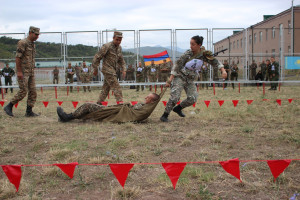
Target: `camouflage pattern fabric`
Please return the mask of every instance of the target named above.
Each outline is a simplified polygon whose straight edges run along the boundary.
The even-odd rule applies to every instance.
[[[72,66],[71,68],[67,67],[65,73],[66,75],[65,76],[66,84],[68,84],[68,81],[71,85],[74,81],[74,78],[73,78],[75,71],[75,70]],[[73,86],[70,86],[70,91],[72,92],[73,90]],[[70,73],[73,72],[73,74]]]
[[[149,81],[152,82],[157,82],[157,77],[159,66],[154,64],[152,66],[152,63],[149,67],[149,73],[148,71]]]
[[[135,79],[134,75],[134,71],[135,71],[133,67],[131,66],[130,68],[129,66],[126,72],[126,79],[127,81],[131,81]]]
[[[167,63],[162,63],[160,66],[160,78],[159,82],[166,82],[168,79],[170,75],[171,69],[171,67],[170,62],[165,62]]]
[[[57,85],[59,81],[59,70],[58,69],[54,69],[53,72],[53,84],[55,84],[55,81]]]
[[[81,82],[84,83],[90,83],[91,71],[88,67],[83,67],[81,70],[80,76],[81,78]],[[87,86],[89,92],[90,90],[91,92],[90,86]],[[84,91],[86,91],[86,86],[83,86]]]
[[[136,82],[139,83],[145,82],[144,75],[144,70],[146,70],[142,67],[138,67],[136,73]],[[136,91],[139,91],[140,87],[140,85],[137,85],[136,87]],[[141,86],[142,92],[144,89],[144,85]]]
[[[126,65],[122,54],[122,50],[121,46],[115,46],[112,41],[108,43],[104,44],[101,48],[99,52],[95,55],[93,59],[92,66],[94,69],[97,68],[101,60],[103,59],[102,73],[105,74],[116,75],[117,67],[120,68],[122,72],[126,70]]]
[[[19,87],[20,89],[16,95],[15,95],[11,101],[12,104],[15,104],[22,100],[26,95],[28,93],[27,105],[33,107],[36,101],[37,95],[35,83],[35,77],[26,74],[26,75],[23,76],[23,80],[18,80]]]
[[[116,99],[116,101],[123,101],[122,90],[120,85],[117,79],[117,76],[115,75],[107,74],[103,74],[104,76],[104,84],[103,84],[101,92],[99,97],[98,102],[102,102],[105,101],[105,100],[108,95],[110,90],[112,89],[113,92]]]
[[[29,75],[34,76],[35,60],[35,52],[36,54],[35,46],[34,42],[31,42],[28,38],[20,40],[17,44],[16,57],[20,58],[21,60],[21,65],[22,71],[24,75]]]

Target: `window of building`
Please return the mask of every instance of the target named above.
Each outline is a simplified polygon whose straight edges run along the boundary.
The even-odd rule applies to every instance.
[[[236,44],[238,50],[239,46],[239,40],[237,40],[237,46]]]
[[[268,39],[268,29],[266,29],[266,42]]]
[[[272,37],[274,40],[275,36],[275,29],[276,31],[275,27],[272,27]]]
[[[235,40],[233,43],[233,49],[235,49]]]
[[[262,42],[262,32],[263,31],[259,32],[259,42]]]
[[[257,35],[255,32],[254,37],[254,45],[256,43]]]
[[[229,50],[231,50],[232,46],[232,45],[231,41],[229,45]]]
[[[250,35],[249,38],[249,44],[252,44],[252,35]]]
[[[279,35],[281,38],[283,31],[283,24],[279,24]]]
[[[243,39],[241,39],[240,42],[240,46],[242,49],[243,45]]]
[[[275,57],[275,49],[272,49],[272,56]]]
[[[288,46],[288,54],[291,54],[291,46]]]
[[[291,30],[291,22],[292,21],[288,20],[288,34],[290,34]]]

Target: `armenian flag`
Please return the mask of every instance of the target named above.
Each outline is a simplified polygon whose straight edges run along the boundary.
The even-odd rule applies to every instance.
[[[145,66],[151,65],[152,60],[154,60],[154,64],[159,64],[163,63],[163,60],[166,59],[166,62],[170,62],[171,61],[167,51],[164,51],[157,54],[151,55],[145,55],[143,56],[144,60]]]

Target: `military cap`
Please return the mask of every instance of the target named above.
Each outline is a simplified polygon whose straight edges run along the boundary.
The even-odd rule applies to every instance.
[[[123,37],[123,33],[118,31],[115,31],[114,34],[113,38],[114,37],[121,37],[122,38]]]
[[[30,26],[29,31],[30,32],[37,34],[40,34],[40,28],[34,27],[35,26]]]

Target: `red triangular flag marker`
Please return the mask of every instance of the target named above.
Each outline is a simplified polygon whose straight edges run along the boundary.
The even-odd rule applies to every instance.
[[[182,102],[180,101],[178,101],[177,104],[178,105]]]
[[[252,100],[246,100],[249,106],[253,101],[254,100]]]
[[[271,171],[272,174],[274,178],[274,182],[275,182],[277,177],[288,167],[291,161],[292,160],[268,160],[267,162]]]
[[[105,102],[101,102],[101,103],[103,106],[107,106],[108,105],[108,101],[103,101]]]
[[[263,99],[263,101],[268,101],[270,99]]]
[[[242,182],[240,178],[240,172],[239,163],[239,159],[237,158],[233,159],[227,161],[223,161],[219,162],[224,169],[224,170],[238,179]]]
[[[78,103],[78,101],[72,101],[72,103],[75,109],[77,107]]]
[[[293,99],[288,99],[289,103],[291,103]]]
[[[196,101],[193,105],[194,108],[196,105]]]
[[[204,101],[205,105],[206,103],[207,109],[209,107],[210,101],[209,99],[208,101]]]
[[[77,162],[72,162],[74,163],[62,164],[52,164],[60,168],[64,173],[70,177],[70,179],[72,179],[74,174],[75,168],[78,164]]]
[[[125,183],[128,176],[129,171],[131,170],[134,165],[135,164],[109,164],[109,165],[111,169],[111,170],[123,188],[124,188]]]
[[[50,102],[43,101],[44,106],[47,107],[49,103]]]
[[[63,102],[64,101],[57,101],[58,105],[61,106]]]
[[[162,102],[166,108],[167,101],[162,101]]]
[[[239,101],[240,100],[232,100],[234,107],[236,107]]]
[[[137,104],[139,102],[137,101],[131,101],[131,103],[133,106]]]
[[[17,102],[14,106],[16,109],[18,107],[18,103]]]
[[[280,107],[281,105],[281,99],[276,99],[276,103],[277,102]]]
[[[224,101],[225,100],[218,100],[218,102],[221,108],[222,104],[223,106]]]
[[[3,108],[4,102],[4,101],[0,101],[0,104]]]
[[[123,104],[125,102],[121,101],[117,101],[117,104]]]
[[[186,163],[162,163],[162,165],[171,181],[173,185],[174,189],[175,190],[177,182],[180,176],[186,165]]]
[[[22,175],[21,165],[3,165],[2,168],[10,182],[15,186],[16,190],[17,193],[18,191]]]

